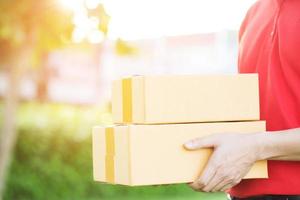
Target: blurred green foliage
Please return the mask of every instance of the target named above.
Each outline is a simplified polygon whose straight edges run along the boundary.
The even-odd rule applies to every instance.
[[[58,104],[22,103],[18,113],[18,129],[19,135],[6,187],[4,198],[6,200],[18,199],[23,200],[34,200],[83,199],[87,200],[98,199],[138,199],[142,198],[146,199],[188,199],[225,200],[224,194],[207,194],[194,192],[185,185],[135,187],[117,186],[102,184],[93,181],[92,174],[91,135],[91,127],[95,125],[111,123],[111,118],[109,105],[95,107],[62,105]]]

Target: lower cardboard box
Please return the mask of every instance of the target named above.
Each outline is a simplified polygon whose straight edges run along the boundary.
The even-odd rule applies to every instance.
[[[192,182],[200,175],[214,149],[207,148],[194,151],[188,151],[183,148],[183,144],[188,140],[205,136],[217,133],[234,133],[239,134],[265,131],[265,121],[252,121],[250,122],[238,122],[206,123],[174,124],[148,125],[122,125],[110,127],[104,127],[98,126],[93,128],[93,162],[94,180],[98,181],[132,186],[165,184],[184,183]],[[244,178],[268,178],[267,161],[257,161]]]

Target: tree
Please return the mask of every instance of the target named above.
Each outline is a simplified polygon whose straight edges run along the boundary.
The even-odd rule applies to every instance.
[[[3,123],[2,131],[0,135],[0,200],[4,189],[5,180],[14,146],[17,137],[16,126],[16,113],[18,105],[18,99],[19,81],[24,71],[29,67],[39,65],[44,54],[56,48],[62,47],[70,41],[73,26],[71,22],[72,13],[60,8],[56,0],[45,0],[41,1],[31,0],[0,0],[0,66],[7,74],[9,87],[6,92],[5,100],[4,104]]]

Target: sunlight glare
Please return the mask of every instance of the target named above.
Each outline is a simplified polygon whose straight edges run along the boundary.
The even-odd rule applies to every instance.
[[[77,27],[73,30],[72,37],[73,42],[78,43],[82,42],[85,38],[87,34],[86,30],[85,30],[81,28]]]
[[[196,33],[215,32],[220,31],[225,29],[238,30],[241,22],[247,10],[255,0],[212,0],[208,1],[204,0],[102,0],[108,13],[111,17],[108,35],[109,39],[116,39],[120,37],[124,39],[136,39],[160,37],[165,36],[194,34]]]
[[[84,0],[58,0],[60,4],[63,8],[68,9],[74,11],[82,9],[82,8],[84,5]]]
[[[94,30],[90,32],[87,37],[88,41],[93,44],[97,44],[102,42],[104,38],[104,34],[100,31],[98,30]]]
[[[98,8],[96,7],[100,4],[100,0],[85,0],[85,4],[88,9],[93,9]]]

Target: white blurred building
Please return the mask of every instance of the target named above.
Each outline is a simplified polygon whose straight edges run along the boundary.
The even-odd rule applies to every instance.
[[[137,49],[138,53],[133,55],[123,56],[115,54],[115,43],[112,41],[105,41],[101,49],[97,47],[90,50],[81,50],[72,48],[53,52],[49,55],[47,66],[50,72],[48,78],[48,100],[55,102],[61,102],[79,104],[94,104],[109,101],[110,97],[110,93],[111,81],[118,78],[135,75],[160,74],[194,74],[233,73],[237,72],[237,31],[224,31],[217,33],[198,34],[181,36],[164,37],[153,39],[126,41]],[[33,76],[27,74],[22,81],[21,88],[22,97],[29,99],[35,98],[37,90]],[[0,95],[3,97],[7,82],[5,74],[0,74]]]
[[[135,75],[158,74],[209,74],[220,73],[224,74],[233,73],[237,73],[237,31],[225,31],[217,33],[199,34],[183,36],[163,37],[164,38],[130,41],[130,44],[138,48],[138,54],[131,56],[119,56],[114,53],[113,44],[111,43],[106,43],[102,61],[101,82],[105,91],[104,96],[105,98],[109,98],[110,94],[111,80],[123,77]]]

